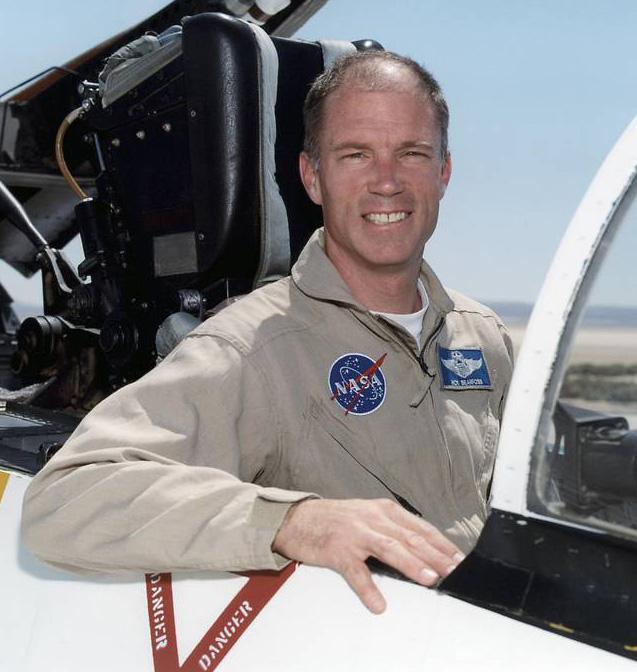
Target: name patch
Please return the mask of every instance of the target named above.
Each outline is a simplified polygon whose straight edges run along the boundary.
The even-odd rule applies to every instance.
[[[485,358],[480,348],[450,349],[439,347],[438,352],[443,389],[452,389],[456,390],[469,389],[492,389],[492,383]]]
[[[347,353],[335,360],[331,366],[328,377],[328,385],[332,400],[334,400],[345,410],[345,414],[366,415],[376,411],[384,402],[386,391],[386,381],[381,366],[387,353],[375,360],[366,355],[359,353]]]

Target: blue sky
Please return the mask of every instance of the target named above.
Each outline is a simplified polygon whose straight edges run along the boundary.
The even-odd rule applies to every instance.
[[[565,227],[605,155],[637,112],[637,60],[634,56],[634,35],[637,24],[637,2],[630,0],[449,0],[444,3],[412,0],[389,3],[376,0],[332,0],[296,34],[303,38],[376,39],[387,48],[407,54],[426,65],[440,80],[451,107],[450,141],[455,170],[442,207],[438,230],[424,253],[446,284],[482,300],[534,300]],[[152,13],[166,3],[155,0],[97,3],[75,0],[31,0],[28,4],[8,3],[0,13],[0,91],[48,66],[63,63],[85,49]],[[634,305],[637,292],[632,251],[637,249],[636,225],[624,232],[610,273],[595,296],[600,303]],[[16,299],[38,295],[37,283],[30,289],[2,267],[2,279]]]

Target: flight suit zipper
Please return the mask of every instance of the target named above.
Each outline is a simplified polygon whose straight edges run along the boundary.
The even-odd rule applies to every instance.
[[[427,338],[417,357],[420,366],[424,374],[434,379],[435,373],[431,372],[425,361],[431,346],[440,333],[444,324],[445,315],[442,315]],[[440,435],[440,440],[445,447],[445,451],[447,459],[447,469],[443,471],[445,478],[445,484],[449,491],[453,493],[453,460],[443,431],[434,408],[433,411],[433,417]],[[458,509],[458,516],[460,521],[461,517]],[[433,406],[433,394],[431,402]],[[430,389],[427,394],[431,394]]]
[[[425,360],[429,352],[431,345],[440,333],[444,325],[445,315],[443,314],[439,318],[431,332],[419,352],[415,353],[413,348],[409,347],[402,339],[399,341],[408,352],[411,357],[415,357],[423,374],[432,379],[435,377],[435,372],[430,371]],[[442,443],[445,447],[445,451],[447,459],[447,470],[443,469],[445,484],[449,491],[452,492],[452,475],[453,469],[452,458],[440,424],[434,411],[433,415],[440,437]],[[409,502],[392,490],[392,493],[396,500],[407,510],[416,515],[422,517],[422,513],[420,512]],[[394,335],[384,323],[382,320],[378,320],[379,327],[384,331],[388,331],[392,337],[392,340],[396,340]]]
[[[430,371],[425,360],[425,358],[428,353],[429,348],[431,344],[439,334],[442,329],[444,322],[444,315],[442,315],[431,332],[417,356],[417,359],[423,373],[432,378],[436,375]]]

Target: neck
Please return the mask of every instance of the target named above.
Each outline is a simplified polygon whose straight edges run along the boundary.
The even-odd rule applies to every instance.
[[[370,272],[359,269],[343,269],[336,267],[345,281],[354,298],[371,311],[378,312],[400,314],[406,314],[418,311],[423,305],[417,288],[418,276],[418,269],[414,272],[388,272],[380,276],[377,270]]]

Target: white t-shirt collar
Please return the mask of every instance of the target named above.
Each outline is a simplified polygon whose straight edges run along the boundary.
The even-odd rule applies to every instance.
[[[372,314],[381,316],[397,324],[405,329],[413,337],[417,344],[420,344],[420,338],[422,331],[424,316],[429,304],[429,301],[425,287],[421,279],[418,279],[418,291],[421,298],[422,306],[418,311],[411,313],[403,314],[389,313],[374,311],[370,311]]]

